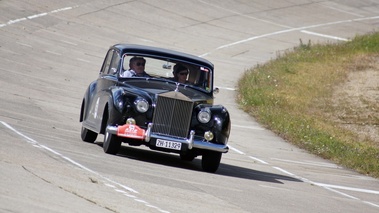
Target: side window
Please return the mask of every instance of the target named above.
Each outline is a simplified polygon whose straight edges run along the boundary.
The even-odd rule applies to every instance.
[[[111,62],[110,64],[110,68],[108,73],[112,75],[115,74],[116,74],[119,69],[120,58],[121,58],[119,53],[116,51],[114,51],[113,57]]]
[[[104,61],[101,71],[101,73],[106,74],[110,71],[109,70],[112,59],[114,51],[112,48],[111,50],[109,50]]]

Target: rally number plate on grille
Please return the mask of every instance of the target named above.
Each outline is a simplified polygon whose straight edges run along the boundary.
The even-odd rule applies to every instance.
[[[159,139],[157,139],[156,142],[156,146],[159,147],[170,149],[179,150],[181,150],[181,146],[182,144],[178,142],[170,141]]]

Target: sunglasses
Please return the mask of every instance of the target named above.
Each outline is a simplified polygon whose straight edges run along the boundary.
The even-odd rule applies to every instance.
[[[181,72],[183,73],[178,73],[179,75],[184,76],[188,75],[188,72]]]
[[[136,63],[137,66],[145,66],[145,63],[141,62]]]

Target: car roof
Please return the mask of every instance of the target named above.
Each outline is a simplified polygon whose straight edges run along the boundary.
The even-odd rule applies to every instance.
[[[214,66],[211,62],[206,59],[193,55],[173,50],[157,47],[143,45],[133,44],[116,44],[111,47],[118,49],[119,49],[122,54],[127,53],[140,54],[138,53],[145,55],[155,55],[163,57],[172,58],[174,58],[178,60],[186,61],[197,64],[205,66],[210,68],[213,70]]]

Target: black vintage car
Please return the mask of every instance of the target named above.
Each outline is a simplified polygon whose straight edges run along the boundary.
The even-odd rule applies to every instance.
[[[219,166],[222,154],[228,152],[227,144],[231,126],[229,113],[222,105],[213,105],[214,93],[219,90],[214,88],[213,82],[214,74],[214,67],[212,63],[205,59],[195,56],[167,49],[139,45],[125,44],[117,44],[110,47],[108,51],[97,79],[90,84],[84,95],[81,108],[80,119],[82,123],[81,136],[82,140],[88,142],[94,142],[99,134],[104,134],[103,150],[109,154],[117,154],[123,142],[133,146],[147,145],[150,149],[166,152],[178,153],[183,160],[191,161],[198,156],[202,156],[202,169],[207,172],[215,172]],[[133,66],[143,67],[141,71],[132,70]],[[179,74],[184,81],[178,82]],[[180,73],[176,73],[179,69]]]

